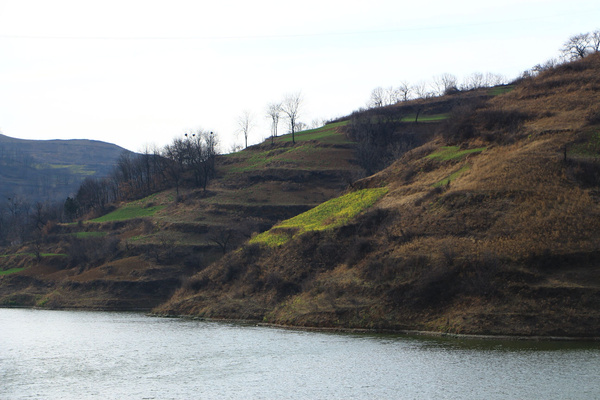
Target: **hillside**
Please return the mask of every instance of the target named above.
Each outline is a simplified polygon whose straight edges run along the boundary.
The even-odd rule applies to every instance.
[[[600,54],[595,54],[578,61],[558,66],[508,88],[467,104],[455,101],[448,119],[436,125],[436,135],[377,174],[359,181],[345,196],[330,201],[309,212],[279,224],[184,282],[171,300],[154,310],[158,314],[257,320],[276,324],[318,327],[443,331],[453,333],[600,337]],[[400,103],[397,107],[417,107]]]
[[[11,138],[0,134],[0,178],[2,182],[0,189],[0,198],[5,199],[10,197],[19,196],[31,204],[38,202],[63,202],[67,196],[72,196],[84,179],[91,176],[98,177],[108,176],[120,155],[127,150],[118,146],[104,142],[88,140],[28,140]]]
[[[0,304],[60,308],[121,309],[149,309],[167,300],[185,279],[239,246],[254,233],[268,229],[274,224],[305,211],[339,194],[360,171],[354,162],[354,145],[339,130],[343,123],[329,124],[321,129],[296,133],[296,144],[292,145],[289,137],[283,136],[237,153],[219,157],[216,162],[217,175],[206,189],[181,188],[178,197],[173,189],[153,194],[145,198],[119,205],[106,215],[72,224],[50,224],[44,228],[43,239],[18,248],[7,248],[0,258],[0,292]]]
[[[450,333],[600,337],[600,54],[555,67],[509,86],[460,92],[357,112],[321,128],[296,134],[295,145],[287,135],[217,159],[216,176],[205,190],[188,187],[158,192],[140,200],[114,205],[108,214],[70,224],[47,224],[36,241],[4,249],[0,259],[0,305],[63,308],[146,310],[154,307],[155,314],[251,320],[293,326],[437,331]]]

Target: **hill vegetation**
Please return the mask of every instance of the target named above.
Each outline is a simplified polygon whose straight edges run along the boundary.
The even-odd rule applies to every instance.
[[[71,223],[47,223],[37,241],[6,248],[0,259],[0,304],[58,308],[143,309],[162,315],[183,315],[206,318],[249,319],[273,324],[328,328],[363,328],[381,330],[419,330],[458,333],[600,337],[600,54],[594,53],[567,63],[548,66],[507,86],[447,91],[441,96],[405,101],[356,112],[318,129],[279,137],[236,153],[215,157],[214,176],[197,184],[192,167],[168,188],[105,206]],[[141,179],[137,188],[148,188]]]
[[[449,118],[437,125],[423,144],[405,152],[393,165],[354,184],[354,190],[384,190],[386,194],[369,208],[342,225],[323,230],[306,229],[302,234],[289,235],[279,247],[260,236],[187,280],[170,301],[156,309],[156,313],[221,318],[249,318],[276,324],[340,328],[409,329],[458,333],[569,336],[598,336],[600,332],[600,247],[599,164],[596,141],[599,124],[600,55],[594,54],[577,61],[554,67],[514,85],[510,90],[455,103],[447,96],[434,100],[400,104],[394,108],[425,106],[431,108],[443,102],[453,103]],[[278,224],[282,228],[303,225],[295,221],[314,220],[309,213]],[[267,235],[280,235],[281,228],[274,227]]]
[[[19,197],[31,204],[38,202],[47,203],[62,201],[75,193],[84,179],[88,177],[105,177],[111,172],[119,156],[126,150],[118,146],[103,142],[88,140],[27,140],[11,138],[0,134],[0,176],[2,183],[0,190],[0,199]]]
[[[337,195],[346,187],[350,177],[360,173],[360,168],[353,163],[354,145],[338,129],[342,124],[332,124],[320,129],[296,133],[296,144],[292,144],[285,136],[234,154],[217,157],[215,161],[215,175],[206,188],[196,185],[192,168],[187,170],[180,178],[178,187],[154,193],[140,199],[123,201],[118,204],[91,208],[89,214],[72,223],[48,223],[43,227],[37,240],[22,245],[5,248],[5,258],[0,261],[0,270],[8,271],[0,283],[0,303],[11,305],[105,309],[149,309],[166,300],[181,284],[181,280],[202,269],[250,238],[252,234],[265,230],[282,220],[292,217]],[[64,255],[61,259],[45,257],[41,252],[51,252]],[[145,189],[144,178],[140,178],[138,188]],[[164,184],[155,182],[158,188]]]

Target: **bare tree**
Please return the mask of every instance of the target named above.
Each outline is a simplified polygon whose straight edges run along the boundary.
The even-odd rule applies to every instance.
[[[376,108],[395,104],[402,100],[402,94],[401,89],[391,86],[386,88],[378,87],[371,92],[371,96],[368,105],[371,108]]]
[[[472,73],[466,77],[461,87],[462,87],[463,90],[470,90],[485,87],[485,78],[484,74],[477,72],[473,73]]]
[[[486,85],[490,87],[506,84],[507,80],[505,76],[500,74],[488,72],[485,76],[484,80]]]
[[[412,88],[408,82],[402,81],[404,82],[401,82],[398,88],[398,90],[401,96],[401,100],[404,101],[408,101],[410,97],[411,91],[412,93]]]
[[[399,89],[392,86],[385,88],[385,95],[386,105],[392,105],[397,103],[402,100],[400,99],[402,98],[401,93]]]
[[[590,33],[590,50],[593,52],[599,52],[600,50],[600,30],[593,31],[595,32]]]
[[[222,226],[224,227],[218,227],[211,230],[211,234],[209,236],[209,240],[217,245],[221,250],[223,254],[226,254],[229,245],[234,239],[236,235],[236,230],[232,227],[226,226],[228,227]]]
[[[311,121],[310,126],[309,124],[310,129],[317,129],[326,125],[326,121],[324,119],[318,118],[316,118]]]
[[[215,161],[218,153],[219,143],[217,135],[213,131],[209,132],[203,132],[202,134],[204,142],[204,146],[203,159],[202,165],[204,173],[203,190],[205,190],[209,180],[210,179],[214,178],[216,171]]]
[[[536,64],[535,66],[530,69],[532,70],[525,72],[531,75],[536,75],[542,72],[553,69],[554,68],[561,63],[560,62],[559,60],[554,58],[552,58],[542,63]]]
[[[297,127],[298,118],[300,114],[300,110],[303,100],[301,92],[295,92],[297,93],[287,94],[284,99],[281,110],[287,118],[289,123],[290,129],[292,136],[292,143],[296,144],[295,143],[295,134]]]
[[[184,140],[176,137],[171,144],[164,147],[161,160],[163,160],[163,165],[161,169],[165,175],[165,176],[176,189],[176,202],[179,201],[179,191],[180,187],[186,167],[187,159],[187,152],[186,150],[187,146]]]
[[[437,95],[442,95],[448,93],[452,90],[457,90],[457,77],[449,73],[444,73],[433,78],[433,85]]]
[[[305,123],[301,121],[298,121],[296,124],[296,130],[299,131],[303,131],[309,129],[308,125]]]
[[[428,84],[424,81],[419,81],[419,82],[414,85],[413,85],[412,89],[418,98],[426,98],[430,97],[430,92],[428,89]]]
[[[250,132],[254,126],[253,117],[250,111],[245,110],[242,114],[238,119],[238,124],[239,132],[243,134],[245,142],[245,148],[249,147],[248,146],[248,139]]]
[[[584,58],[590,51],[590,45],[592,44],[591,37],[589,33],[585,33],[572,36],[565,42],[560,52],[567,58],[573,60]]]
[[[385,102],[384,100],[385,96],[385,92],[383,88],[382,87],[378,87],[374,89],[373,89],[368,103],[368,107],[372,108],[376,108],[384,106]]]
[[[267,116],[271,118],[271,137],[272,145],[274,142],[274,138],[277,137],[279,120],[281,115],[282,109],[282,103],[270,103],[267,107]]]

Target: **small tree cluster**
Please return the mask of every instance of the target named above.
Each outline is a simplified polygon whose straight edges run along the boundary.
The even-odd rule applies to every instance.
[[[0,203],[0,245],[18,245],[33,238],[40,237],[42,232],[47,224],[49,220],[59,220],[61,217],[60,209],[47,203],[37,202],[33,205],[22,196],[13,194],[2,203]]]
[[[279,123],[283,117],[287,120],[289,129],[288,132],[292,134],[292,142],[295,143],[295,132],[306,129],[307,125],[299,121],[303,102],[303,95],[299,92],[285,94],[283,100],[277,102],[269,103],[265,110],[265,116],[271,120],[271,131],[270,136],[272,145],[279,132]],[[237,134],[242,134],[244,138],[244,148],[248,147],[250,132],[254,127],[254,117],[251,112],[246,110],[237,118]],[[233,152],[240,150],[241,146],[234,145],[231,150]]]
[[[370,175],[384,168],[407,151],[421,144],[427,139],[427,135],[419,130],[415,124],[402,122],[402,116],[393,108],[379,108],[353,114],[346,128],[346,132],[353,141],[357,142],[356,151],[357,163]]]
[[[174,187],[178,196],[181,185],[200,187],[205,190],[210,179],[214,178],[215,168],[215,160],[217,153],[217,137],[211,132],[199,131],[186,133],[183,138],[176,138],[162,149],[146,150],[140,154],[124,153],[120,156],[114,169],[110,176],[105,178],[86,178],[73,198],[68,197],[63,206],[65,217],[71,220],[93,211],[103,212],[109,204],[119,201],[130,200],[144,197],[156,191]]]
[[[472,90],[482,88],[506,84],[507,80],[503,75],[492,73],[473,73],[465,77],[462,83],[459,82],[457,77],[448,73],[444,73],[433,77],[432,82],[420,81],[412,85],[403,82],[397,87],[391,86],[386,88],[378,87],[372,90],[371,95],[367,104],[369,108],[379,108],[410,100],[451,94],[460,91]]]
[[[600,51],[600,29],[592,32],[579,34],[571,36],[563,45],[561,49],[561,53],[564,58],[570,60],[574,60],[583,58],[592,53]]]
[[[551,70],[568,62],[584,58],[589,55],[600,51],[600,29],[592,32],[574,35],[569,38],[563,45],[560,50],[560,58],[551,58],[543,63],[537,64],[530,69],[524,71],[518,79],[527,79],[535,76],[545,71]]]
[[[166,146],[161,154],[163,177],[168,185],[176,188],[177,195],[179,195],[179,189],[182,184],[190,180],[190,174],[194,186],[201,187],[205,190],[208,183],[214,176],[217,140],[213,132],[199,131],[186,133],[184,139],[178,138],[174,139],[172,143]]]

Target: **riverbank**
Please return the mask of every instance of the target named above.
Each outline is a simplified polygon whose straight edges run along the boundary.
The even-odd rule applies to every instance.
[[[600,336],[583,337],[571,336],[548,336],[534,335],[530,336],[520,335],[500,335],[478,334],[466,334],[443,332],[405,329],[379,329],[357,328],[331,327],[299,326],[272,323],[268,323],[257,320],[206,318],[202,317],[181,315],[164,315],[148,313],[149,316],[160,318],[169,318],[184,319],[220,323],[231,323],[243,325],[264,327],[296,331],[317,332],[343,333],[356,334],[381,334],[434,337],[447,338],[470,339],[495,340],[544,341],[567,341],[590,342],[600,342]]]

